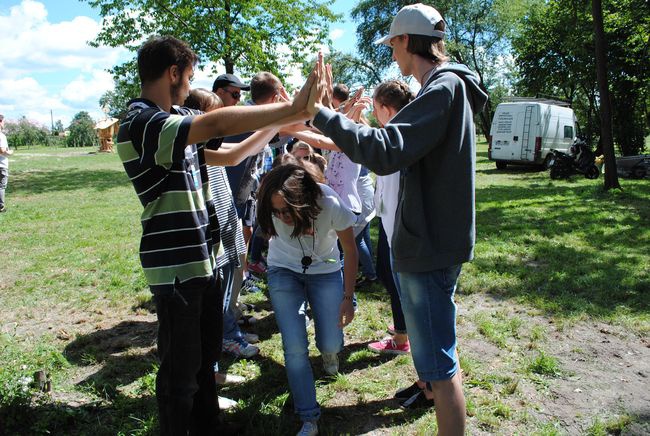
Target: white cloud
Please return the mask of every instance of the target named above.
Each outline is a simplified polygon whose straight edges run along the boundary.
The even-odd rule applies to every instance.
[[[332,41],[334,41],[341,38],[345,34],[345,30],[340,28],[335,28],[331,30],[329,36]]]
[[[203,69],[195,68],[194,74],[194,78],[192,82],[192,88],[203,88],[211,90],[214,81],[217,76],[226,72],[225,67],[221,62],[218,63],[211,62],[202,65]]]
[[[113,88],[112,78],[105,70],[130,58],[126,48],[90,47],[87,42],[94,39],[102,27],[99,21],[83,16],[77,16],[67,21],[52,23],[48,21],[48,11],[43,3],[33,0],[24,0],[9,8],[8,14],[0,16],[0,45],[3,49],[0,58],[0,69],[2,76],[0,83],[0,109],[8,119],[15,119],[23,115],[50,126],[50,110],[54,111],[54,119],[61,119],[66,125],[78,111],[85,110],[98,119],[104,116],[98,107],[98,100],[104,92]],[[74,78],[68,83],[61,83],[66,76]]]
[[[96,70],[89,74],[83,74],[79,76],[74,80],[66,85],[61,93],[61,97],[63,100],[75,103],[90,102],[95,102],[107,91],[113,89],[113,80],[111,74],[102,70]]]

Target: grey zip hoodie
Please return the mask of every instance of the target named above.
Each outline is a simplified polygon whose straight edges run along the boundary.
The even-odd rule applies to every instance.
[[[463,263],[472,259],[475,236],[474,178],[475,168],[475,129],[472,115],[481,111],[488,97],[480,88],[477,76],[462,64],[444,64],[433,73],[414,100],[406,106],[383,128],[372,128],[358,124],[325,107],[315,116],[314,125],[333,140],[352,161],[362,164],[381,176],[401,170],[399,198],[392,244],[396,272],[423,272]]]

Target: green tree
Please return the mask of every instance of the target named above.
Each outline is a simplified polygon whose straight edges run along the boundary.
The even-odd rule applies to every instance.
[[[9,145],[17,149],[20,147],[29,147],[35,145],[50,145],[49,133],[46,127],[43,126],[29,120],[24,116],[16,122],[5,122],[4,133],[6,134]]]
[[[113,75],[114,83],[114,89],[103,94],[99,101],[100,107],[104,107],[108,108],[108,116],[122,119],[126,114],[127,105],[128,101],[139,96],[140,92],[140,87],[137,75],[137,67],[134,59],[124,64],[116,66],[109,71]]]
[[[72,147],[97,146],[99,145],[99,141],[94,129],[95,123],[86,111],[81,111],[75,115],[68,129],[69,131],[69,135],[66,140],[67,146]]]
[[[156,34],[173,35],[188,42],[203,62],[221,62],[228,73],[246,74],[269,71],[281,77],[283,68],[289,64],[300,64],[317,49],[318,45],[328,41],[329,24],[340,18],[328,8],[332,1],[304,0],[266,0],[255,2],[248,0],[172,0],[164,2],[153,0],[84,0],[99,11],[104,18],[102,30],[91,44],[96,46],[102,44],[114,47],[126,47],[135,51],[146,37]],[[109,104],[112,114],[116,114],[116,102],[122,103],[126,96],[132,96],[136,84],[135,63],[131,62],[112,70],[116,83],[116,90],[104,96],[103,101]]]
[[[478,74],[482,89],[489,93],[496,87],[503,88],[503,78],[508,75],[502,70],[509,65],[500,61],[509,51],[509,39],[517,29],[518,23],[533,0],[439,0],[421,2],[435,7],[443,16],[447,25],[445,42],[448,52],[453,61],[465,64]],[[390,47],[374,45],[374,41],[388,33],[392,19],[403,6],[420,2],[416,0],[360,0],[352,11],[351,16],[358,24],[357,31],[359,56],[380,68],[386,68],[392,61]],[[478,117],[478,123],[484,134],[488,134],[495,105],[495,101],[489,101],[485,109]]]
[[[373,65],[355,55],[334,50],[332,50],[329,54],[325,56],[324,61],[332,65],[332,74],[334,83],[343,83],[353,88],[363,86],[368,89],[381,82],[383,70],[376,68]],[[302,74],[306,77],[313,67],[316,58],[311,58],[302,65]]]
[[[54,124],[54,127],[52,133],[53,135],[57,136],[61,135],[64,131],[64,127],[62,122],[59,118]]]
[[[596,77],[594,30],[591,3],[583,0],[553,0],[538,5],[523,19],[520,31],[513,39],[512,43],[520,78],[517,87],[521,92],[536,95],[559,95],[571,102],[588,138],[594,142],[600,135],[600,94]],[[608,46],[608,62],[607,79],[611,95],[614,140],[622,154],[635,154],[644,148],[644,139],[648,131],[648,112],[650,100],[650,58],[648,54],[648,42],[650,38],[650,17],[645,0],[605,0],[603,4],[603,27]]]

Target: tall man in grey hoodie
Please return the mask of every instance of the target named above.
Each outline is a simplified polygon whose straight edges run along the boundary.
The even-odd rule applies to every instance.
[[[392,22],[389,35],[377,41],[392,47],[394,58],[404,76],[412,75],[422,86],[416,98],[399,112],[384,128],[372,128],[357,124],[317,102],[307,109],[315,116],[313,125],[327,135],[354,161],[362,164],[380,175],[401,171],[400,194],[392,244],[395,269],[398,273],[402,292],[401,298],[415,366],[419,379],[413,386],[396,393],[406,407],[416,399],[425,404],[435,404],[439,435],[463,435],[465,426],[465,404],[456,349],[456,308],[453,297],[462,263],[472,260],[475,236],[474,176],[475,170],[475,130],[472,114],[481,111],[488,97],[480,88],[477,76],[463,65],[447,63],[443,39],[445,24],[438,11],[428,5],[416,4],[402,8]]]

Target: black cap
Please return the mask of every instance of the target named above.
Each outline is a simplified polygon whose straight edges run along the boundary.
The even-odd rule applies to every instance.
[[[241,89],[246,91],[250,90],[250,86],[242,83],[238,77],[232,74],[223,74],[218,76],[215,80],[213,84],[212,91],[216,92],[217,89],[226,87],[227,86],[233,86]]]

